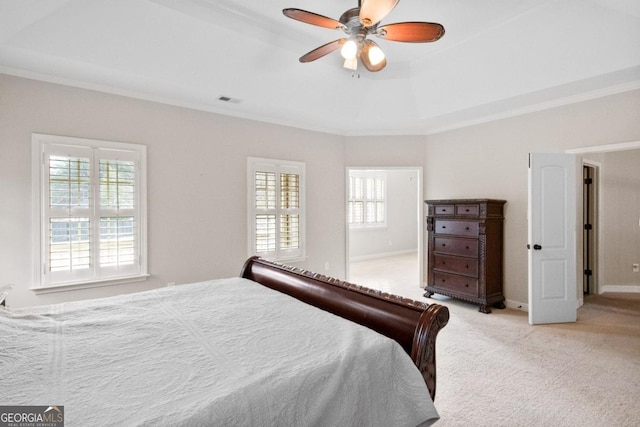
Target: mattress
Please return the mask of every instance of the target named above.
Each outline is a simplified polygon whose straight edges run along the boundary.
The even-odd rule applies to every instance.
[[[243,278],[230,278],[177,286],[102,299],[17,310],[0,309],[0,371],[2,375],[0,405],[63,405],[66,425],[143,426],[149,425],[192,426],[218,425],[259,426],[405,426],[428,425],[439,418],[422,376],[399,344],[369,329]]]

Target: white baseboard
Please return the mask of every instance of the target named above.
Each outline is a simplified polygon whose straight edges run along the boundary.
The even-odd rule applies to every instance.
[[[640,285],[602,285],[598,287],[599,294],[600,293],[610,292],[615,293],[640,293]]]
[[[640,285],[606,285],[599,288],[600,293],[610,292],[615,293],[640,293]],[[527,312],[529,311],[528,304],[512,300],[506,299],[504,304],[509,308],[510,308]],[[581,297],[577,302],[577,308],[581,307],[584,303],[584,301]]]
[[[512,300],[507,299],[506,301],[505,299],[505,305],[509,308],[520,310],[526,312],[528,312],[528,304]]]
[[[417,256],[417,252],[414,248],[409,250],[390,252],[387,252],[374,254],[358,256],[350,257],[349,260],[351,262],[370,260],[384,258],[388,257],[395,256],[410,254],[416,254]]]

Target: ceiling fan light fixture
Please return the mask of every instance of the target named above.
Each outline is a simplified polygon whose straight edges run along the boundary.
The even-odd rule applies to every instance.
[[[356,58],[358,51],[358,46],[355,40],[351,39],[350,39],[342,46],[341,51],[341,53],[342,57],[346,60],[351,60]]]
[[[384,59],[385,61],[385,55],[383,51],[377,46],[373,46],[368,49],[368,53],[367,53],[369,60],[370,63],[375,66],[382,62]]]
[[[344,68],[355,71],[357,70],[357,66],[358,60],[357,62],[357,57],[353,56],[355,57],[349,59],[345,59],[344,64]]]
[[[384,53],[381,49],[376,43],[371,40],[365,40],[364,44],[360,53],[360,59],[363,65],[368,71],[372,72],[376,72],[381,70],[386,67],[386,59]]]

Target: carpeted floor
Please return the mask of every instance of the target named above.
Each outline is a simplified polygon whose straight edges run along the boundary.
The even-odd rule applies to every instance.
[[[578,310],[578,322],[569,324],[529,326],[526,313],[510,309],[493,311],[491,315],[482,315],[473,307],[447,299],[445,303],[450,308],[451,320],[438,337],[438,385],[436,405],[442,417],[439,426],[636,426],[640,424],[640,406],[636,401],[640,386],[640,295],[635,294],[589,296],[583,307]]]
[[[530,326],[525,312],[510,309],[496,310],[487,315],[478,312],[475,306],[435,295],[432,299],[449,307],[451,320],[438,336],[437,353],[437,393],[435,404],[441,416],[437,426],[556,426],[604,427],[640,425],[640,404],[636,401],[640,391],[640,294],[605,294],[586,296],[584,306],[579,309],[577,323]]]

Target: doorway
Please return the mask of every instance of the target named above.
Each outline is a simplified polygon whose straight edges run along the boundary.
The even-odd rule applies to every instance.
[[[582,287],[581,295],[611,292],[627,293],[640,292],[640,283],[636,274],[632,269],[636,259],[640,259],[640,234],[635,227],[639,225],[635,213],[640,205],[638,188],[637,161],[640,151],[640,141],[571,149],[565,152],[581,155],[583,167],[586,179],[591,178],[593,183],[591,189],[583,188],[583,212],[585,216],[584,224],[591,224],[592,229],[589,236],[586,231],[582,235],[583,269],[592,271],[589,277],[585,274],[582,284],[578,283],[578,288]],[[626,202],[635,199],[635,205]],[[580,306],[585,301],[581,297]],[[591,219],[586,219],[587,214]]]
[[[400,294],[407,291],[420,291],[421,281],[423,274],[423,246],[422,223],[423,206],[422,195],[422,167],[348,167],[346,172],[346,211],[347,215],[346,252],[346,279],[360,285]]]

